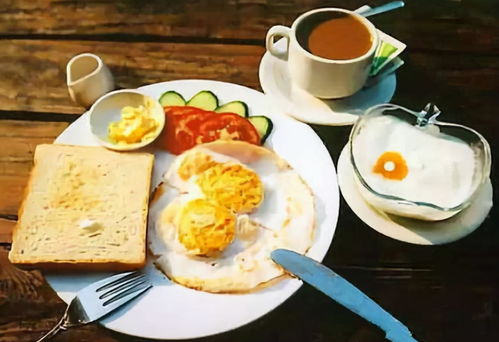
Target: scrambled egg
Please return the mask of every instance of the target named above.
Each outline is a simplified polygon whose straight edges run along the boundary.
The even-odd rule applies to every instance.
[[[179,240],[190,253],[196,255],[203,255],[207,256],[215,254],[225,249],[231,243],[234,238],[236,227],[236,219],[234,214],[224,207],[207,201],[203,199],[196,199],[187,203],[180,214],[180,220],[178,230]]]
[[[126,106],[121,110],[121,120],[110,124],[108,128],[109,139],[114,143],[121,144],[129,144],[144,141],[152,137],[159,124],[151,115],[153,103],[146,101],[146,103],[138,107]]]

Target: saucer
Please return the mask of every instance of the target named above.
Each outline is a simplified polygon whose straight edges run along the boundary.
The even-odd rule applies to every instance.
[[[484,183],[471,204],[453,217],[442,221],[424,221],[392,215],[378,210],[368,204],[363,198],[357,187],[354,177],[354,172],[350,161],[348,144],[346,145],[340,155],[337,166],[338,183],[343,197],[351,209],[362,221],[375,230],[384,235],[400,241],[422,245],[438,245],[452,242],[467,236],[478,228],[487,216],[492,206],[492,185],[490,179]]]
[[[350,97],[332,100],[319,99],[291,83],[286,61],[278,58],[266,52],[262,58],[259,69],[259,78],[262,89],[283,112],[296,119],[307,123],[323,125],[340,126],[353,124],[366,109],[375,105],[389,102],[393,96],[396,88],[396,78],[395,73],[389,74],[369,87],[363,89]],[[287,39],[280,39],[275,44],[275,48],[279,51],[285,52]]]

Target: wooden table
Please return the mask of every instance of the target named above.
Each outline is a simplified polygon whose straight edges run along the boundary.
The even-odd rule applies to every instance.
[[[105,1],[2,0],[0,7],[0,341],[33,341],[55,324],[65,307],[38,271],[25,272],[16,269],[7,262],[11,231],[32,162],[33,150],[37,144],[50,142],[85,110],[70,102],[65,84],[65,66],[70,57],[81,52],[92,52],[101,56],[114,73],[118,87],[129,88],[166,80],[198,78],[234,82],[260,90],[257,73],[260,59],[264,52],[263,41],[267,29],[274,24],[290,24],[298,14],[315,7],[338,6],[353,9],[365,4],[365,0],[322,1],[318,0],[144,1],[109,2]],[[342,199],[336,235],[324,262],[355,284],[410,327],[420,341],[499,341],[499,248],[498,209],[494,208],[482,226],[470,236],[449,245],[428,247],[411,245],[382,236],[360,221]],[[495,0],[408,1],[405,9],[372,18],[379,28],[409,45],[403,56],[406,63],[397,73],[398,88],[392,102],[418,110],[430,101],[437,103],[446,120],[468,125],[478,130],[489,140],[493,153],[497,151],[499,122],[499,5]],[[255,322],[234,331],[205,339],[211,341],[383,341],[383,333],[310,287],[304,285],[299,292],[278,308]],[[117,334],[95,324],[61,334],[53,341],[143,341],[138,338]],[[347,139],[350,127],[313,127],[327,146],[335,161]],[[493,168],[491,182],[499,189],[497,170]],[[369,1],[370,6],[383,1]]]

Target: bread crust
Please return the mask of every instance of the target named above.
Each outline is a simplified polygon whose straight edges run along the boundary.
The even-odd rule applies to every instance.
[[[143,262],[131,263],[124,263],[116,261],[81,262],[40,262],[32,261],[34,262],[26,261],[12,263],[21,269],[30,270],[35,269],[50,273],[58,273],[62,272],[66,273],[95,272],[106,272],[104,271],[117,272],[127,271],[139,269],[145,266],[145,257]]]
[[[39,260],[36,258],[30,259],[17,253],[12,250],[9,253],[8,258],[11,263],[23,269],[39,269],[44,271],[55,272],[108,271],[124,271],[136,269],[143,267],[146,262],[147,211],[145,215],[143,216],[141,224],[142,233],[141,231],[142,239],[141,243],[142,249],[140,259],[131,261],[123,261],[112,259],[102,259],[94,260],[87,258],[80,261],[76,260]],[[34,162],[27,184],[24,189],[23,194],[23,198],[18,211],[18,221],[13,228],[12,235],[13,246],[21,237],[20,228],[25,211],[26,203],[33,188],[33,184],[38,176],[39,170],[39,161],[34,157]],[[143,155],[148,157],[148,163],[146,167],[148,177],[146,181],[147,189],[143,205],[147,210],[150,194],[152,173],[154,162],[154,154],[143,152],[132,152],[136,155]],[[53,144],[63,147],[70,147],[107,150],[103,147],[89,146],[76,146],[64,144]],[[43,148],[43,146],[52,145],[52,144],[39,144],[36,148]],[[122,154],[131,154],[128,152],[114,152]]]

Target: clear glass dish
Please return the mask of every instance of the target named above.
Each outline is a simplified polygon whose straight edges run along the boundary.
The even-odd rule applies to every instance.
[[[437,118],[440,112],[436,106],[428,104],[423,111],[416,112],[397,105],[389,104],[383,104],[372,107],[357,121],[352,130],[349,138],[350,156],[357,184],[362,195],[369,204],[382,211],[397,215],[432,221],[443,220],[458,213],[469,205],[484,182],[486,182],[490,174],[491,160],[490,146],[484,137],[474,130],[462,125],[438,121]],[[376,144],[380,145],[385,142],[365,140],[369,137],[368,132],[378,132],[377,139],[380,140],[393,138],[394,132],[393,128],[384,132],[378,129],[381,116],[386,121],[403,122],[403,127],[410,127],[406,123],[420,131],[419,136],[427,135],[428,139],[419,141],[426,145],[426,151],[430,150],[439,153],[443,145],[439,139],[446,139],[461,143],[463,142],[471,148],[473,167],[468,167],[469,163],[461,166],[467,167],[467,173],[470,177],[466,180],[467,187],[463,192],[464,196],[450,199],[458,202],[448,206],[439,204],[433,201],[423,201],[411,199],[412,195],[401,197],[387,191],[381,191],[373,180],[374,169],[366,171],[366,165],[370,150],[375,150]],[[411,145],[410,134],[406,136],[405,130],[403,134],[398,134],[401,146]],[[414,193],[420,192],[426,185],[423,181],[421,185],[417,182]],[[448,154],[441,159],[451,161],[453,157]],[[396,180],[389,187],[396,189],[397,185]],[[433,156],[434,160],[439,161],[438,156]],[[426,193],[434,190],[427,188]],[[439,192],[439,196],[446,195]],[[412,145],[416,144],[412,140]],[[423,155],[423,159],[427,157]]]

